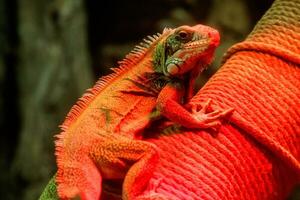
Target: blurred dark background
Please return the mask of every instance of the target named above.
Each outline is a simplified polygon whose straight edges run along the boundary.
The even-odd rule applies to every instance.
[[[108,73],[110,67],[115,67],[118,60],[122,59],[143,37],[159,32],[165,27],[174,27],[185,24],[192,25],[198,23],[208,24],[218,29],[221,33],[222,43],[216,54],[216,59],[212,66],[199,80],[199,85],[204,84],[209,77],[217,70],[222,55],[228,47],[237,42],[243,40],[273,1],[269,0],[146,0],[119,1],[115,0],[106,1],[78,0],[0,0],[0,135],[0,199],[6,200],[21,199],[28,200],[37,199],[49,179],[55,172],[54,137],[59,131],[58,125],[62,123],[68,111],[71,107],[87,88],[91,87],[99,77]]]

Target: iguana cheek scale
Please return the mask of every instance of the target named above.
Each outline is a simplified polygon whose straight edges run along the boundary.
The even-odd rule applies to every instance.
[[[58,184],[58,194],[61,199],[68,199],[78,196],[82,199],[92,200],[100,198],[102,180],[124,178],[122,199],[130,199],[140,193],[150,177],[158,158],[156,148],[153,144],[139,140],[139,134],[151,121],[151,113],[155,112],[183,126],[193,128],[202,128],[217,127],[220,123],[218,119],[232,111],[230,110],[206,113],[209,101],[198,112],[198,105],[190,105],[191,112],[185,109],[182,105],[183,96],[187,100],[192,94],[194,80],[198,75],[211,61],[215,49],[219,42],[219,35],[217,31],[209,27],[201,25],[191,26],[182,26],[175,29],[165,29],[163,33],[150,37],[138,46],[120,62],[120,67],[113,69],[114,73],[99,80],[94,87],[85,94],[71,110],[62,126],[62,132],[57,136],[56,147],[56,153],[58,169],[56,180]]]

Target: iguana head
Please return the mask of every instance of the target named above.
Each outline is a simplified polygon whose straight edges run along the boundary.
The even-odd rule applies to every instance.
[[[205,66],[211,62],[215,48],[218,46],[220,38],[218,31],[210,27],[202,25],[198,25],[194,26],[181,26],[175,29],[166,29],[162,35],[162,39],[157,44],[154,51],[153,58],[153,62],[154,70],[159,73],[162,73],[166,76],[179,76],[188,72],[196,67],[205,68]]]

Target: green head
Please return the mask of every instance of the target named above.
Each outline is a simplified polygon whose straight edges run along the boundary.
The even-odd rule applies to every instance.
[[[211,62],[214,52],[215,48],[218,46],[220,38],[218,31],[210,27],[202,25],[191,26],[182,26],[175,29],[167,29],[163,32],[161,41],[158,42],[155,48],[153,56],[153,64],[155,72],[162,73],[166,76],[179,76],[188,72],[197,67],[201,68],[200,71],[205,68],[205,66]]]

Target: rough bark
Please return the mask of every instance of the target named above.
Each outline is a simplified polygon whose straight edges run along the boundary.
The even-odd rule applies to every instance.
[[[54,170],[54,151],[53,136],[59,131],[58,126],[62,121],[70,107],[83,92],[87,88],[91,86],[92,80],[90,70],[90,64],[87,52],[86,16],[82,0],[45,1],[35,0],[18,0],[19,7],[18,16],[19,25],[18,32],[20,40],[18,74],[20,97],[19,101],[21,110],[21,129],[19,143],[13,169],[29,186],[24,188],[23,199],[36,199]]]
[[[222,0],[212,0],[213,3],[211,11],[207,19],[207,23],[215,27],[222,33],[221,38],[221,45],[217,48],[214,69],[213,68],[214,73],[219,67],[224,52],[231,46],[235,43],[244,39],[244,38],[251,30],[251,20],[249,16],[251,12],[247,6],[247,1],[233,0],[227,0],[225,4]]]

